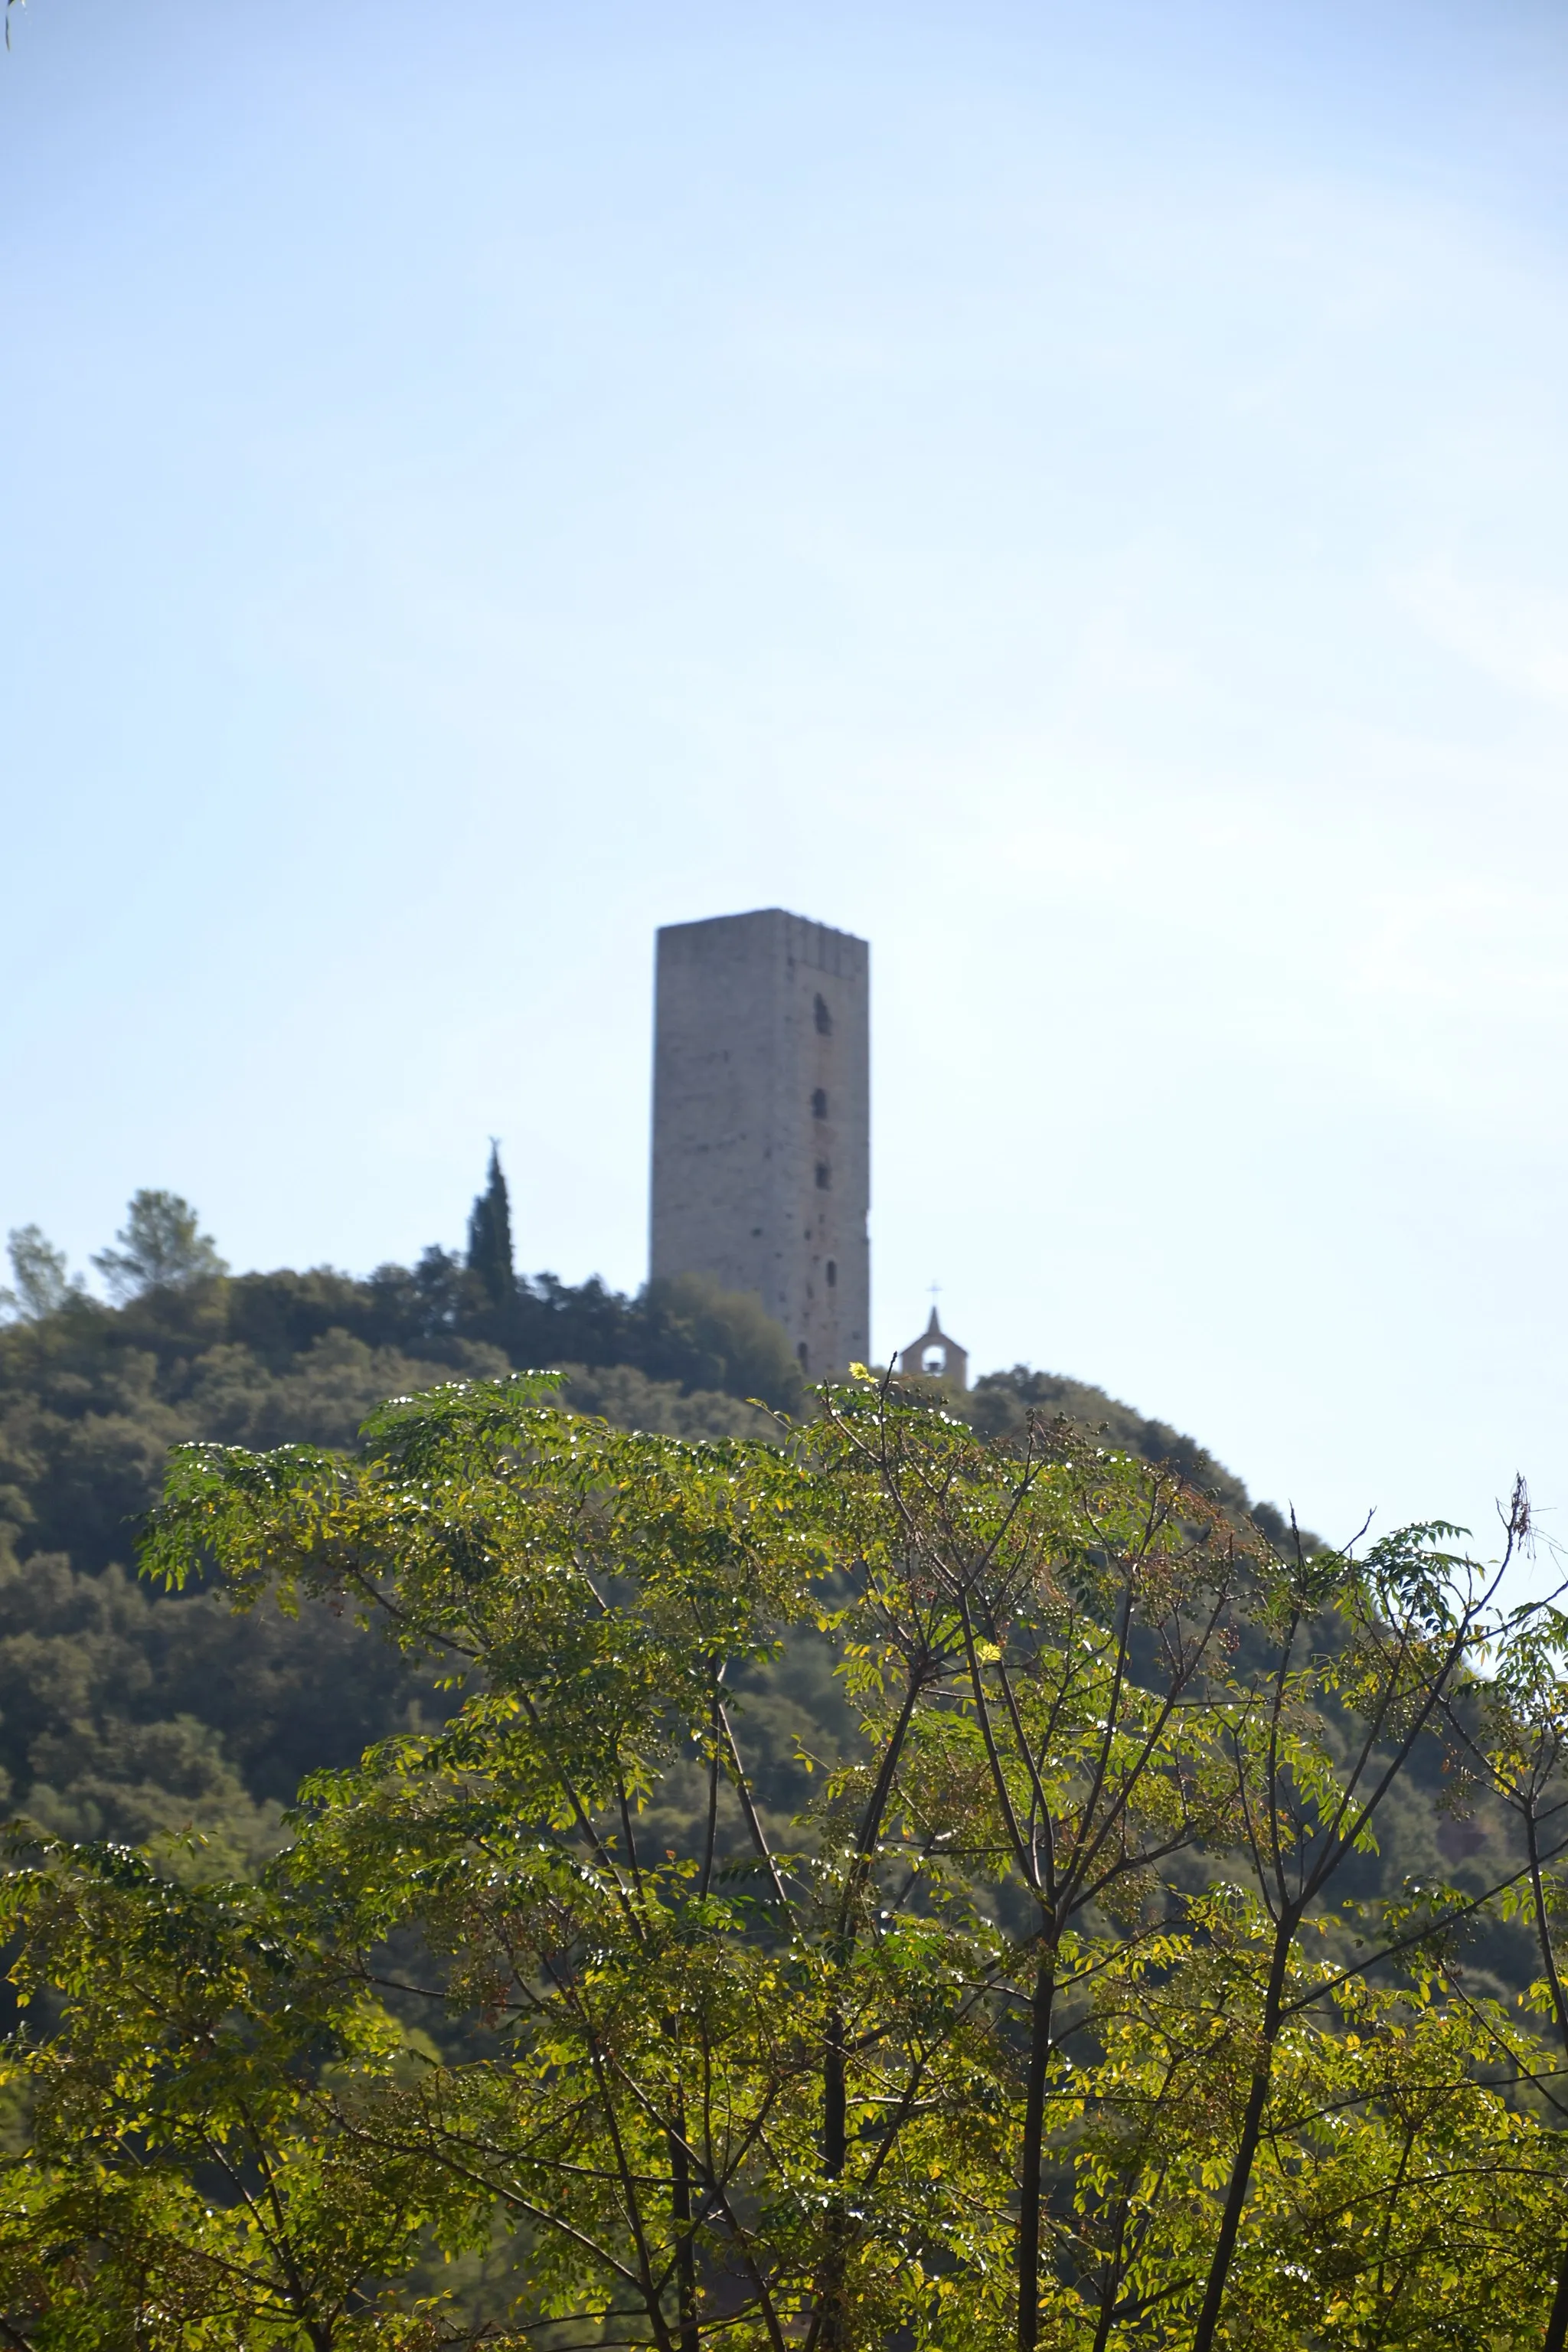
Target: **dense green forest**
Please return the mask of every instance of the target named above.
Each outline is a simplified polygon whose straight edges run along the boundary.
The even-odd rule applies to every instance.
[[[247,1866],[276,1846],[281,1813],[306,1771],[352,1762],[370,1740],[424,1719],[436,1703],[426,1676],[317,1603],[293,1620],[268,1610],[237,1618],[218,1593],[157,1596],[135,1574],[135,1533],[160,1490],[171,1446],[200,1438],[264,1449],[293,1442],[347,1448],[370,1410],[386,1397],[528,1367],[565,1367],[567,1404],[623,1427],[687,1437],[768,1434],[774,1424],[746,1399],[799,1412],[800,1381],[785,1337],[754,1301],[691,1279],[627,1297],[600,1284],[514,1276],[505,1180],[496,1160],[474,1206],[466,1254],[432,1246],[413,1268],[385,1265],[363,1280],[326,1269],[230,1275],[187,1203],[163,1193],[139,1194],[118,1244],[96,1261],[114,1303],[92,1298],[36,1228],[13,1234],[10,1310],[0,1337],[0,1796],[61,1835],[140,1840],[191,1823],[218,1858]],[[987,1434],[1006,1435],[1031,1409],[1068,1415],[1150,1461],[1169,1459],[1244,1512],[1246,1489],[1191,1440],[1080,1383],[1020,1368],[984,1377],[956,1406]],[[784,1818],[799,1779],[781,1761],[774,1798]]]

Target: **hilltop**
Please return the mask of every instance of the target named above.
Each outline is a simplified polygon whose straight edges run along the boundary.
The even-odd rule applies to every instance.
[[[135,1578],[135,1528],[158,1493],[170,1446],[197,1438],[265,1448],[294,1441],[346,1447],[369,1410],[387,1396],[516,1369],[563,1368],[569,1403],[620,1425],[689,1437],[775,1434],[772,1412],[801,1409],[801,1384],[784,1336],[752,1300],[691,1279],[626,1297],[600,1283],[514,1276],[492,1187],[477,1203],[467,1256],[433,1245],[413,1267],[384,1265],[363,1279],[328,1268],[229,1274],[187,1204],[165,1194],[138,1194],[120,1244],[97,1261],[117,1300],[91,1298],[36,1229],[12,1237],[16,1286],[0,1336],[0,1799],[67,1835],[144,1839],[193,1822],[227,1865],[247,1868],[277,1843],[280,1814],[305,1771],[353,1759],[372,1739],[441,1708],[427,1678],[347,1622],[316,1609],[292,1620],[268,1609],[237,1619],[216,1594],[156,1595]],[[1006,1436],[1031,1409],[1069,1417],[1149,1460],[1171,1459],[1239,1513],[1250,1507],[1245,1486],[1194,1440],[1087,1384],[1021,1366],[984,1376],[966,1395],[942,1399],[989,1434]],[[834,1708],[833,1694],[799,1685],[799,1721]],[[1258,1507],[1265,1531],[1281,1533],[1278,1515]]]

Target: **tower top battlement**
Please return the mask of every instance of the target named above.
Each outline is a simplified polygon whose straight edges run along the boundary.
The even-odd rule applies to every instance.
[[[865,940],[776,907],[733,915],[710,918],[660,928],[657,935],[658,961],[705,961],[716,953],[731,952],[739,960],[752,961],[765,927],[776,927],[787,959],[837,977],[865,982],[868,972],[869,947]]]

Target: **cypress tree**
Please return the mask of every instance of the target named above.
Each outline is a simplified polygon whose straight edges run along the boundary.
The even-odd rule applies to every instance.
[[[516,1296],[508,1188],[500,1162],[498,1148],[493,1138],[486,1190],[475,1198],[469,1219],[467,1265],[477,1276],[492,1303],[499,1307],[510,1305]]]

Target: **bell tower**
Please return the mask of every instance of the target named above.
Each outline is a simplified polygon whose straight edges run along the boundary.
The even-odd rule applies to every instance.
[[[926,1330],[919,1339],[901,1351],[898,1361],[900,1374],[941,1380],[960,1390],[967,1389],[967,1351],[941,1328],[936,1307],[933,1303]]]

